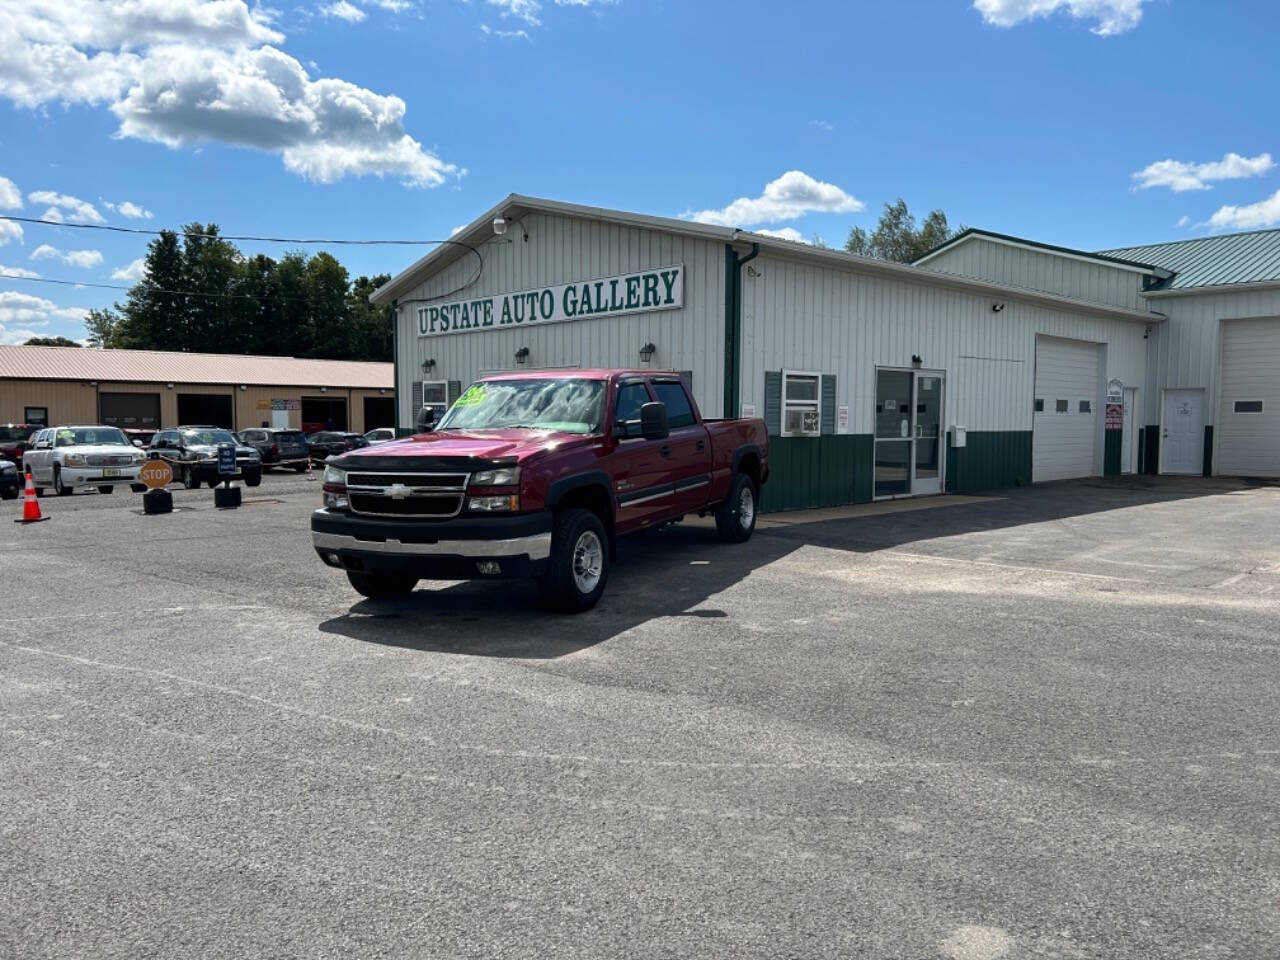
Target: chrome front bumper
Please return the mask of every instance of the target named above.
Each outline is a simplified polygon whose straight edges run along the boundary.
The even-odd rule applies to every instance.
[[[526,557],[532,561],[544,560],[551,554],[551,532],[504,540],[440,540],[434,543],[406,543],[393,539],[373,541],[359,539],[353,536],[313,531],[313,542],[316,550],[343,550],[402,557],[461,557],[471,559]]]

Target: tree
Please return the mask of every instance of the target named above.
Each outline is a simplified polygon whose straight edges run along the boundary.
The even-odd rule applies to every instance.
[[[29,346],[75,347],[81,347],[81,344],[75,341],[59,335],[52,337],[37,337],[27,340],[24,345]]]
[[[932,210],[918,228],[903,198],[899,197],[894,203],[886,203],[875,230],[870,235],[862,227],[853,227],[845,244],[845,252],[903,263],[910,263],[959,232],[950,228],[945,213],[939,209]]]
[[[89,342],[92,346],[103,349],[118,347],[117,339],[119,334],[121,321],[120,315],[110,308],[96,309],[89,310],[84,320],[84,324],[90,335]]]

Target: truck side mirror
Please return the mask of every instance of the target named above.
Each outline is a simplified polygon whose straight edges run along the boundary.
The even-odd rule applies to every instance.
[[[430,432],[433,428],[435,419],[435,413],[433,408],[424,406],[419,412],[416,419],[416,429],[420,433]]]
[[[666,439],[669,435],[669,429],[668,418],[665,404],[657,401],[644,403],[640,408],[641,436],[647,440],[657,440]]]

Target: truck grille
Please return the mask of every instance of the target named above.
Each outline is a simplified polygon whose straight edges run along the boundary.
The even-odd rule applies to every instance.
[[[120,466],[131,465],[134,461],[132,455],[89,454],[86,460],[87,464],[93,466]]]
[[[347,486],[350,507],[353,513],[378,516],[433,518],[449,518],[461,513],[469,475],[464,473],[433,474],[427,473],[356,473],[348,473]]]

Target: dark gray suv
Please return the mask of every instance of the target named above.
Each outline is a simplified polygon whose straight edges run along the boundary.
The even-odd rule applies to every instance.
[[[159,431],[155,436],[149,449],[150,454],[170,461],[175,479],[181,481],[189,489],[194,489],[205,483],[214,488],[223,478],[218,472],[217,449],[220,444],[229,443],[236,445],[236,472],[231,479],[242,479],[247,486],[256,488],[262,481],[262,461],[257,449],[239,442],[231,431],[213,426],[183,426],[178,428]]]
[[[305,436],[300,430],[265,427],[242,429],[239,434],[241,442],[256,449],[259,453],[264,470],[272,467],[291,468],[297,472],[302,472],[307,469],[310,450]]]

